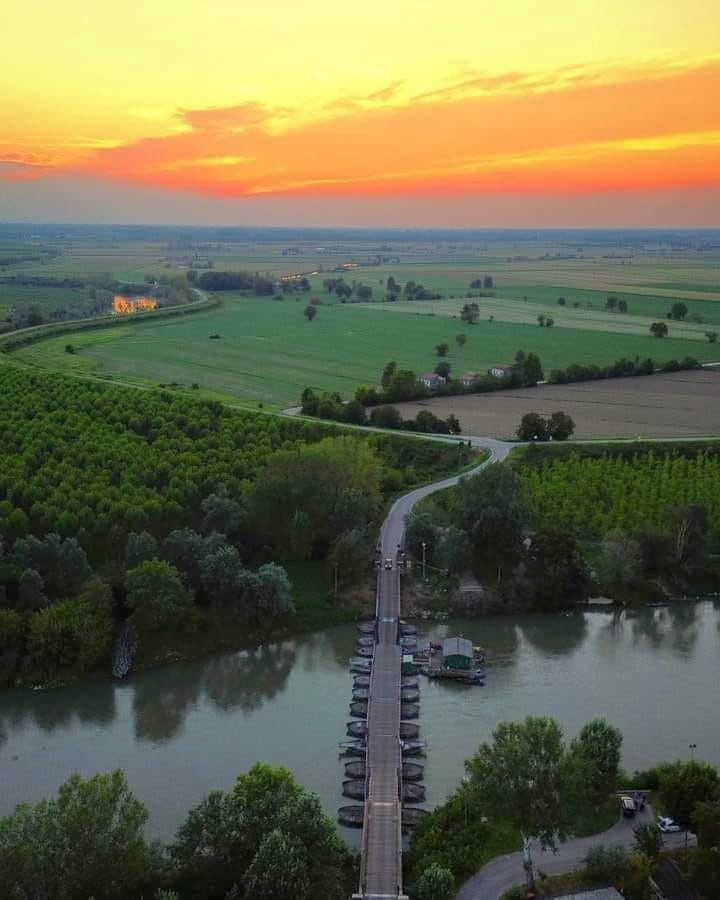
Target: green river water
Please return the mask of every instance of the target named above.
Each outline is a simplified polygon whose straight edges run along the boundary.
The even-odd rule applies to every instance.
[[[0,816],[9,812],[16,803],[49,797],[74,770],[86,776],[120,767],[150,810],[149,833],[169,839],[188,811],[212,789],[230,789],[237,774],[259,760],[289,767],[304,786],[318,794],[328,814],[334,818],[338,806],[352,802],[341,797],[343,770],[337,746],[345,737],[352,683],[347,664],[358,632],[351,626],[330,629],[260,649],[143,672],[122,683],[105,682],[53,690],[0,692]],[[421,736],[428,741],[425,777],[428,809],[443,800],[463,775],[463,763],[499,722],[532,714],[555,716],[571,738],[590,717],[603,716],[624,731],[623,765],[630,770],[689,755],[689,744],[697,744],[696,756],[720,766],[720,604],[702,602],[620,615],[598,612],[421,623],[421,631],[434,638],[460,633],[487,648],[488,670],[485,687],[464,687],[421,679]],[[353,844],[359,833],[343,831]]]

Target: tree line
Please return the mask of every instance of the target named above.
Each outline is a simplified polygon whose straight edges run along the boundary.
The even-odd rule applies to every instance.
[[[563,369],[552,369],[548,379],[552,384],[560,384],[620,377],[627,377],[660,373],[667,373],[701,368],[701,364],[695,358],[688,356],[679,361],[672,359],[662,362],[657,362],[650,358],[642,360],[637,356],[634,360],[622,358],[610,365],[602,367],[594,365],[583,365],[574,363]]]
[[[543,717],[528,717],[522,722],[503,722],[465,765],[466,777],[453,795],[422,822],[414,833],[409,860],[409,879],[424,889],[432,873],[432,883],[444,886],[440,891],[414,894],[438,900],[449,900],[457,886],[496,854],[523,847],[529,872],[518,866],[518,883],[534,876],[529,842],[536,841],[545,849],[555,849],[567,836],[577,832],[581,821],[599,810],[608,810],[610,822],[621,815],[616,790],[652,790],[657,807],[683,827],[696,831],[699,845],[690,851],[687,868],[695,888],[708,897],[717,896],[720,891],[720,781],[716,767],[696,760],[668,762],[630,776],[620,768],[623,733],[601,718],[586,723],[575,738],[567,744],[557,721]],[[574,879],[578,889],[617,884],[627,900],[651,900],[649,877],[663,849],[662,836],[653,823],[634,828],[634,845],[628,851],[621,847],[591,847]],[[511,896],[525,897],[525,886]]]
[[[145,833],[148,809],[132,792],[122,770],[85,779],[73,774],[58,790],[57,796],[34,805],[22,804],[0,822],[0,882],[10,897],[56,900],[75,900],[87,897],[168,900],[310,900],[321,895],[328,900],[345,900],[356,884],[356,863],[330,820],[323,813],[317,797],[301,788],[287,769],[258,764],[238,777],[231,791],[213,791],[189,812],[170,844],[151,840]]]

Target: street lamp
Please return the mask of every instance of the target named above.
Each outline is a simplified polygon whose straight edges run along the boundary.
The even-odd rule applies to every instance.
[[[691,760],[694,758],[694,752],[697,748],[697,744],[695,743],[690,743],[689,745]]]
[[[422,552],[422,557],[423,577],[423,581],[427,580],[426,579],[426,552],[427,544],[426,540],[421,542]]]

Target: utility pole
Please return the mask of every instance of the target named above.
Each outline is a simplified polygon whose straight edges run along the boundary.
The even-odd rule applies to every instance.
[[[423,581],[427,580],[426,579],[426,551],[427,543],[424,541],[421,542],[422,552],[422,565],[423,569],[422,573]]]

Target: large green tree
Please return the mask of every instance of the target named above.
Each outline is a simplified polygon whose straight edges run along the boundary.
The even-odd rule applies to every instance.
[[[237,897],[248,898],[277,896],[278,900],[322,896],[328,900],[339,900],[344,897],[343,868],[347,854],[333,825],[323,814],[317,798],[304,792],[286,769],[257,764],[249,771],[239,777],[231,793],[213,792],[198,806],[192,809],[178,833],[172,852],[177,868],[177,887],[181,895],[221,898],[233,888]],[[280,879],[278,895],[269,894],[268,867],[272,867]],[[288,881],[295,874],[299,879],[297,896],[289,893]]]
[[[692,826],[694,812],[696,804],[718,796],[720,789],[720,782],[717,769],[712,765],[695,760],[685,762],[679,761],[659,766],[659,788],[668,814],[684,827]]]
[[[567,832],[568,820],[565,793],[568,769],[561,728],[553,719],[528,717],[521,723],[502,723],[494,730],[492,743],[483,744],[476,755],[466,763],[472,789],[491,814],[509,821],[521,835],[525,865],[528,876],[532,878],[532,864],[530,856],[530,841],[537,838],[543,848],[555,848],[558,838],[562,839]]]
[[[132,610],[131,620],[140,632],[153,632],[182,622],[191,606],[191,600],[180,578],[178,571],[169,563],[156,559],[149,559],[126,572],[125,583],[128,607]]]
[[[145,806],[132,795],[123,773],[119,770],[109,775],[97,775],[86,781],[76,774],[59,788],[57,797],[31,806],[22,804],[11,815],[0,821],[0,880],[4,896],[40,900],[75,900],[92,897],[105,898],[138,896],[148,861],[148,851],[143,834],[143,827],[148,815]]]
[[[591,788],[596,800],[603,800],[616,789],[623,737],[621,731],[599,717],[590,721],[584,725],[576,739],[571,743],[570,751],[588,764],[591,780]]]

